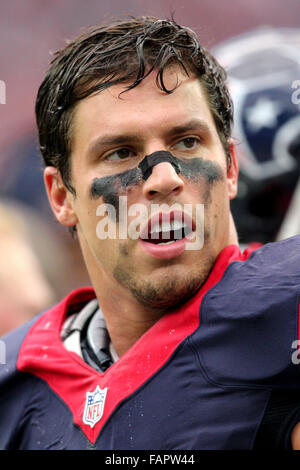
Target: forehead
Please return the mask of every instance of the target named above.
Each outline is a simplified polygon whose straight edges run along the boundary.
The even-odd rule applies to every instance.
[[[174,67],[166,70],[164,77],[164,82],[167,89],[175,89],[171,94],[167,94],[158,88],[156,81],[156,73],[151,74],[133,89],[126,91],[127,84],[121,83],[82,100],[76,105],[73,116],[72,149],[83,142],[87,143],[100,136],[116,132],[127,134],[133,131],[137,134],[146,138],[154,133],[163,133],[168,127],[181,124],[193,118],[200,119],[210,127],[212,132],[216,131],[214,122],[203,87],[198,78],[191,74],[189,78],[178,68]]]

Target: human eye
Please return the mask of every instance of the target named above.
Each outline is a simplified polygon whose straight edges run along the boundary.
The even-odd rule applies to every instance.
[[[189,150],[193,150],[197,148],[200,144],[200,139],[195,137],[190,136],[182,139],[175,143],[172,147],[172,149],[177,150],[185,151]]]
[[[134,155],[134,154],[130,149],[126,148],[120,148],[108,154],[104,157],[104,160],[109,161],[118,161],[123,160],[130,157]]]

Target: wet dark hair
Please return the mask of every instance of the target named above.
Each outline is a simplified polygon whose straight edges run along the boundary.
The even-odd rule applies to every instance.
[[[211,54],[200,44],[195,33],[189,28],[180,26],[173,20],[163,20],[151,17],[142,17],[119,21],[105,25],[100,25],[90,28],[73,40],[63,49],[55,53],[45,77],[39,89],[36,102],[36,116],[39,133],[40,148],[45,164],[58,169],[67,188],[74,194],[76,194],[71,182],[71,168],[70,161],[72,133],[72,115],[77,102],[92,94],[119,83],[130,83],[124,91],[135,87],[154,70],[157,71],[156,78],[157,86],[166,93],[172,93],[175,89],[167,89],[164,82],[164,71],[169,65],[179,64],[186,74],[195,73],[203,85],[219,136],[229,159],[230,157],[227,141],[231,134],[233,115],[232,102],[226,86],[226,73]]]

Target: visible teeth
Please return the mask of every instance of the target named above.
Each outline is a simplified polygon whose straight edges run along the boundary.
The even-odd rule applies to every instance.
[[[159,233],[161,230],[161,225],[158,223],[159,224],[155,224],[154,227],[151,228],[151,232],[150,232],[151,234],[155,233]]]
[[[151,234],[154,233],[164,232],[172,230],[171,227],[170,223],[166,222],[161,222],[163,223],[156,223],[152,229],[151,230]]]
[[[173,229],[170,227],[173,225],[168,222],[162,222],[160,225],[161,228],[160,231],[164,232],[168,232]]]
[[[182,229],[182,227],[186,226],[180,221],[178,220],[173,220],[171,224],[172,228],[173,231]]]
[[[159,245],[168,245],[173,243],[177,240],[170,240],[172,241],[164,242],[160,242]]]
[[[151,229],[151,234],[162,232],[167,232],[179,230],[184,228],[187,227],[187,226],[180,221],[178,220],[173,220],[170,222],[166,222],[156,223]]]

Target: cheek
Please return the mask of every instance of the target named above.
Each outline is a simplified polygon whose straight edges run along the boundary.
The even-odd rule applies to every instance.
[[[77,231],[82,233],[83,237],[88,240],[91,240],[96,237],[96,232],[97,224],[100,218],[97,214],[98,210],[98,206],[100,205],[100,201],[93,201],[88,197],[81,197],[78,193],[73,205],[75,213],[78,219]]]
[[[141,171],[137,168],[133,168],[135,169],[128,170],[122,173],[119,173],[115,175],[98,178],[94,178],[90,185],[89,192],[91,199],[96,199],[100,198],[106,203],[113,205],[117,210],[119,206],[118,200],[120,196],[125,194],[129,191],[131,187],[138,185],[142,178]]]
[[[126,248],[127,240],[122,239],[122,233],[120,229],[119,218],[119,214],[113,206],[109,206],[100,200],[90,202],[87,210],[85,205],[84,210],[81,214],[80,223],[80,229],[87,244],[97,257],[99,261],[109,265],[113,265],[121,252],[124,245]]]
[[[229,201],[227,189],[227,185],[225,180],[221,180],[214,184],[207,183],[201,187],[201,196],[203,200],[206,209],[210,215],[217,218],[221,217],[226,213],[229,206]]]
[[[211,205],[213,209],[213,207],[218,205],[220,200],[222,202],[225,186],[223,179],[215,182],[209,182],[206,178],[202,177],[196,182],[187,182],[189,188],[189,192],[194,201],[198,201],[203,204],[207,210],[211,210]]]
[[[209,209],[211,223],[213,224],[216,237],[217,236],[221,236],[227,233],[229,222],[229,200],[228,198],[226,182],[224,180],[217,188],[216,186],[211,194],[212,201],[210,211]]]
[[[214,187],[212,192],[211,193],[211,197],[212,201],[213,211],[221,217],[226,217],[229,209],[229,200],[226,180],[224,180]]]

